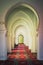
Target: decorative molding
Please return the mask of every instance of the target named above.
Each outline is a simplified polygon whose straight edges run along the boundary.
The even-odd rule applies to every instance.
[[[0,32],[3,31],[5,31],[6,30],[5,23],[6,22],[0,22]]]
[[[0,24],[5,24],[5,22],[0,22]]]

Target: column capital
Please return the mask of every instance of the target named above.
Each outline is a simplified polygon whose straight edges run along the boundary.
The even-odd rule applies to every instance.
[[[6,22],[0,22],[0,31],[5,31],[6,30],[5,23]]]

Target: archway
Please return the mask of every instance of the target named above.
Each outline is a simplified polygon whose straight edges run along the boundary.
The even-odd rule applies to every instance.
[[[37,37],[38,31],[37,30],[39,25],[39,21],[38,16],[36,12],[32,7],[27,4],[24,4],[22,3],[18,5],[16,7],[14,6],[13,10],[12,8],[7,12],[6,19],[7,32],[8,30],[7,34],[9,46],[8,48],[9,52],[10,52],[12,48],[15,48],[13,47],[15,43],[14,39],[15,41],[16,37],[15,39],[16,35],[16,31],[15,33],[16,28],[22,26],[20,27],[24,26],[24,28],[26,28],[28,40],[29,40],[28,43],[28,45],[32,52],[37,52],[37,46],[36,48],[37,43],[35,43],[39,41],[37,41],[38,35]],[[10,12],[10,13],[9,14],[9,12]],[[24,32],[23,31],[23,33],[24,33]],[[26,44],[27,44],[27,43],[26,42]],[[31,47],[30,48],[30,46],[31,46]]]
[[[18,43],[24,43],[24,37],[21,33],[18,37]]]

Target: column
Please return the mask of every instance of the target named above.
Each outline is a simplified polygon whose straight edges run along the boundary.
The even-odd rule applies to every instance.
[[[7,46],[6,41],[6,37],[5,34],[6,36],[6,31],[4,23],[0,23],[0,60],[6,60],[7,58]]]
[[[43,23],[41,21],[39,31],[39,40],[37,52],[37,59],[39,60],[43,60]]]

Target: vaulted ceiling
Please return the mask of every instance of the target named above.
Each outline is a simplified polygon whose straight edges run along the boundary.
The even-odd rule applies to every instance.
[[[26,4],[17,5],[16,7],[15,6],[8,11],[6,16],[6,27],[7,27],[8,34],[9,38],[12,38],[11,40],[13,41],[11,43],[13,42],[14,43],[14,37],[18,38],[16,36],[19,35],[20,33],[24,35],[25,39],[26,40],[26,38],[28,38],[28,39],[32,39],[32,36],[34,38],[33,35],[36,35],[37,32],[36,30],[37,30],[39,24],[38,16],[35,10],[30,6]],[[30,43],[32,43],[32,41],[31,40],[29,40]],[[19,29],[19,32],[17,31]],[[27,37],[26,37],[26,34],[27,34]],[[17,32],[19,33],[17,34]],[[27,32],[25,33],[25,32]],[[23,30],[24,30],[24,31]],[[20,32],[21,31],[21,32]],[[23,31],[23,32],[22,32]],[[15,35],[16,35],[16,36]],[[25,42],[26,42],[26,41]],[[27,42],[28,42],[28,41]]]

